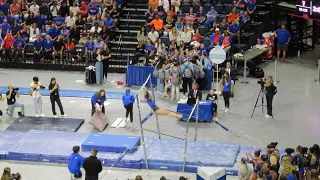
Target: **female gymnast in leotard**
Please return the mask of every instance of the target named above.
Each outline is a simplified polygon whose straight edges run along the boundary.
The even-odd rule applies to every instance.
[[[148,92],[146,88],[144,88],[144,90],[145,98],[148,104],[154,112],[158,115],[165,115],[175,118],[179,118],[180,120],[183,116],[183,115],[172,112],[169,111],[164,109],[160,109],[155,103],[155,102],[152,98],[152,97]]]

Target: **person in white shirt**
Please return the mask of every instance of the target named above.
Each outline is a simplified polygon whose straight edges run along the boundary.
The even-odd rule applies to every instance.
[[[72,12],[75,17],[76,17],[79,12],[79,8],[76,3],[76,1],[74,1],[72,5],[72,6],[69,7],[69,11]]]
[[[171,5],[175,7],[175,11],[178,12],[179,12],[180,2],[180,0],[171,0]]]
[[[96,23],[95,23],[93,27],[90,29],[90,33],[95,33],[93,32],[100,33],[100,31],[103,29],[98,26],[100,24]]]
[[[155,31],[153,27],[152,27],[151,31],[148,33],[148,37],[154,44],[156,42],[159,37],[159,33],[156,31]]]
[[[60,6],[56,6],[58,5],[54,2],[52,6],[50,7],[50,11],[52,15],[52,17],[56,17],[60,8]]]
[[[168,0],[159,0],[159,6],[163,6],[164,10],[167,12],[169,9],[170,5]]]
[[[44,86],[39,82],[39,78],[35,76],[34,78],[33,76],[33,81],[31,82],[30,87],[31,87],[30,94],[33,98],[33,100],[35,115],[37,117],[39,117],[39,113],[41,117],[45,117],[45,116],[42,112],[42,101],[40,89],[44,89]]]
[[[37,28],[36,23],[33,23],[30,28],[30,35],[29,42],[33,42],[37,39],[37,35],[41,34],[40,33],[39,29]]]
[[[69,13],[69,17],[68,15],[67,18],[66,17],[65,22],[68,28],[70,28],[74,25],[76,21],[76,17],[74,15],[72,11],[70,11]]]
[[[192,39],[191,34],[190,32],[189,34],[187,27],[184,27],[184,31],[182,32],[180,37],[181,41],[186,45],[184,46],[189,46],[190,43]]]
[[[29,9],[32,13],[33,11],[33,14],[35,14],[39,13],[39,8],[40,8],[38,4],[37,6],[36,0],[34,0],[32,5],[31,5]]]

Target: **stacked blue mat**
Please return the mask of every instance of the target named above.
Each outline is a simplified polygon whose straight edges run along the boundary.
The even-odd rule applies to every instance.
[[[90,98],[94,95],[95,91],[87,90],[70,90],[62,89],[60,90],[59,91],[59,95],[63,97],[77,97],[86,98]],[[123,93],[119,92],[110,92],[106,91],[106,95],[107,99],[122,99]],[[24,95],[29,95],[29,92],[30,88],[27,88],[19,87],[19,94]],[[4,94],[8,91],[8,87],[0,86],[0,94]],[[49,96],[50,94],[49,90],[47,89],[43,89],[45,90],[41,90],[42,95],[45,96]]]

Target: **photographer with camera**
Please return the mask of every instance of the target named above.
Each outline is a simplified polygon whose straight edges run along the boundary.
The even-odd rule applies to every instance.
[[[11,169],[9,167],[5,167],[7,168],[4,168],[3,175],[2,173],[1,180],[21,180],[21,174],[19,173],[11,174]]]
[[[52,107],[52,111],[55,118],[57,118],[57,114],[55,108],[55,102],[56,102],[60,110],[61,116],[64,117],[68,117],[68,115],[64,113],[64,112],[61,101],[60,100],[59,91],[60,87],[56,82],[56,80],[53,76],[50,81],[50,84],[48,88],[49,88],[50,95],[50,99]]]
[[[224,75],[220,81],[221,84],[223,84],[223,89],[222,93],[224,100],[225,104],[225,108],[223,110],[224,112],[228,112],[230,104],[230,100],[229,102],[231,91],[231,85],[232,81],[230,77],[229,78],[229,74],[228,72],[224,72]]]
[[[11,85],[8,86],[8,91],[6,93],[8,108],[6,112],[8,115],[9,116],[13,116],[13,112],[15,107],[19,107],[21,108],[21,112],[19,114],[20,116],[24,116],[24,105],[17,102],[16,101],[16,97],[20,98],[19,97],[18,88],[15,88]]]
[[[267,104],[267,114],[264,116],[267,118],[271,118],[273,117],[272,110],[272,103],[274,95],[277,93],[277,87],[273,85],[273,77],[271,76],[269,76],[266,80],[264,84],[266,96]]]
[[[35,76],[36,77],[33,77],[32,83],[29,85],[31,86],[30,95],[31,96],[33,97],[33,101],[35,114],[36,117],[39,117],[39,113],[41,117],[45,117],[45,116],[42,112],[42,101],[40,89],[45,89],[45,87],[39,82],[39,78]]]

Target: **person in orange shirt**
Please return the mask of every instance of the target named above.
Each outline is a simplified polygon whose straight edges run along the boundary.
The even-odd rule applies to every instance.
[[[173,6],[171,6],[167,13],[167,17],[168,16],[176,17],[177,16],[177,12],[175,11],[175,7]]]
[[[75,45],[73,41],[69,41],[71,40],[68,38],[66,43],[65,44],[65,48],[67,52],[67,54],[68,60],[72,59],[72,61],[74,61],[75,49]]]
[[[14,0],[12,4],[10,6],[10,11],[12,16],[16,18],[20,17],[19,16],[20,11],[20,7],[18,3],[17,4],[17,0]]]
[[[239,16],[240,16],[238,12],[237,14],[237,10],[235,6],[232,10],[233,11],[229,13],[228,18],[228,22],[231,23],[233,21],[239,21]]]
[[[1,47],[2,50],[3,48],[2,54],[4,58],[6,61],[11,60],[12,56],[12,52],[14,41],[15,41],[11,33],[12,32],[8,32],[6,36],[3,40]]]
[[[149,26],[152,26],[153,25],[155,30],[158,31],[159,34],[162,34],[163,32],[163,21],[158,17],[160,16],[156,15],[156,18],[149,23]]]
[[[227,52],[230,50],[232,42],[232,39],[229,35],[228,31],[225,31],[223,36],[221,37],[220,44],[226,53]]]
[[[149,0],[149,2],[148,2],[151,7],[153,10],[157,8],[159,4],[159,0]]]

